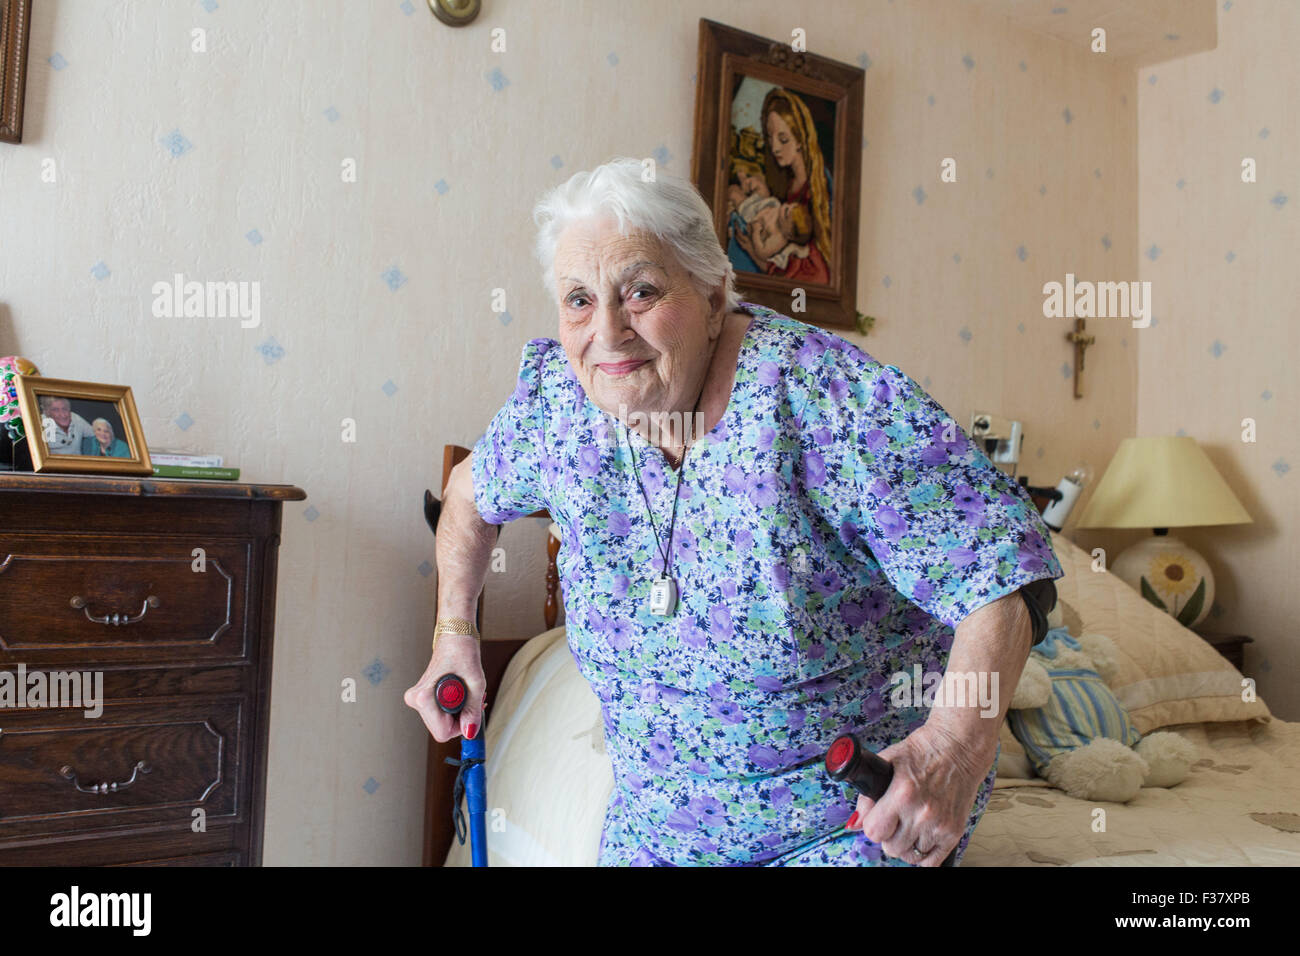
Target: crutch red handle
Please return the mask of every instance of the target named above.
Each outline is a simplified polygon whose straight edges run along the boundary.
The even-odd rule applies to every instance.
[[[461,678],[454,674],[449,673],[440,677],[435,684],[434,695],[436,704],[443,712],[453,716],[459,714],[467,702],[468,696],[467,686]]]
[[[849,782],[861,793],[874,801],[879,801],[889,787],[894,771],[891,764],[860,744],[854,734],[843,734],[833,742],[825,757],[826,768],[832,779],[838,782]],[[955,866],[956,851],[955,847],[940,865],[946,867]]]

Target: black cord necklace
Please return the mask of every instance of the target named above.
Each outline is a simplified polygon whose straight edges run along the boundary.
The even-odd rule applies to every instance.
[[[653,518],[653,510],[639,473],[638,456],[628,435],[628,444],[636,479],[646,505],[648,517],[654,534],[657,548],[663,561],[663,571],[660,576],[652,581],[648,607],[652,614],[664,617],[673,616],[678,598],[677,585],[671,573],[671,550],[677,505],[687,454],[697,435],[693,435],[689,442],[684,443],[682,455],[677,470],[677,479],[668,531],[667,551],[665,551]],[[694,419],[698,412],[704,389],[703,384],[691,415],[690,424],[684,426],[684,432],[694,432]]]

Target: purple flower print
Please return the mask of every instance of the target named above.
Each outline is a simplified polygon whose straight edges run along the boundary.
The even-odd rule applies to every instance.
[[[843,379],[837,378],[832,380],[828,387],[828,393],[832,401],[838,405],[843,403],[850,390],[849,383]]]
[[[807,716],[805,711],[801,709],[795,709],[787,712],[786,717],[786,724],[791,732],[797,732],[803,729],[805,725]]]
[[[819,660],[824,659],[826,652],[826,647],[824,643],[820,642],[814,642],[808,647],[807,656],[810,660]]]
[[[704,761],[697,757],[693,759],[689,762],[688,767],[693,773],[703,776],[707,776],[710,772],[710,768]]]
[[[698,552],[698,540],[695,534],[688,529],[682,528],[674,531],[674,549],[676,557],[676,563],[684,565],[697,563],[699,559]]]
[[[869,722],[875,722],[885,713],[885,701],[878,689],[865,697],[862,702],[862,718]]]
[[[833,439],[830,429],[824,426],[816,427],[812,432],[812,437],[816,444],[823,446],[831,444]]]
[[[723,700],[728,699],[729,693],[728,688],[722,682],[716,681],[706,688],[706,692],[710,698],[717,700]]]
[[[976,516],[983,514],[985,507],[985,499],[968,484],[960,483],[953,487],[953,507],[964,514],[969,522]]]
[[[883,429],[875,428],[869,430],[864,437],[867,450],[875,454],[879,453],[886,450],[888,446],[888,440]]]
[[[743,552],[750,550],[754,544],[754,538],[752,533],[747,529],[743,529],[735,535],[734,543],[737,550]]]
[[[628,515],[619,511],[614,511],[610,513],[608,521],[607,529],[610,534],[621,537],[627,536],[631,531],[631,524]]]
[[[945,553],[955,569],[959,570],[973,563],[978,559],[978,554],[973,550],[965,546],[950,549]]]
[[[607,619],[607,627],[605,631],[605,639],[609,646],[617,651],[626,651],[632,644],[632,630],[630,624],[619,616],[614,616]]]
[[[844,583],[834,568],[827,568],[814,574],[811,587],[818,593],[829,596],[839,591]]]
[[[822,487],[826,481],[826,467],[823,457],[817,452],[808,452],[803,457],[803,461],[806,487],[813,488]]]
[[[748,484],[747,492],[751,501],[760,508],[772,505],[777,501],[779,477],[774,473],[768,472],[761,475],[754,476]]]
[[[919,579],[913,589],[913,600],[923,604],[929,601],[933,595],[933,583],[927,578],[924,577]]]
[[[833,827],[838,827],[843,825],[849,819],[856,808],[856,803],[851,804],[836,804],[831,806],[826,809],[824,817],[826,823]]]
[[[600,473],[600,457],[598,449],[593,446],[589,445],[581,448],[578,453],[578,471],[584,477],[593,477]]]
[[[885,498],[891,495],[893,490],[889,483],[882,478],[875,478],[868,490],[868,494],[877,498]]]
[[[691,812],[697,816],[701,825],[707,828],[722,826],[726,824],[724,805],[714,797],[707,795],[701,795],[690,800],[688,806]]]
[[[698,626],[694,618],[690,615],[684,615],[679,620],[678,629],[679,637],[686,646],[695,650],[701,650],[708,646],[708,634]]]
[[[891,506],[886,505],[876,510],[875,515],[877,525],[889,541],[896,542],[908,531],[908,524],[899,512]]]
[[[541,478],[544,484],[548,486],[553,486],[557,484],[560,476],[560,460],[553,456],[548,455],[543,457],[540,463],[539,468]]]
[[[768,386],[774,386],[780,381],[781,373],[780,367],[774,363],[769,361],[765,361],[760,364],[757,370],[756,379],[761,385]]]
[[[566,415],[559,418],[556,427],[556,433],[558,438],[562,441],[567,438],[572,426],[572,418]]]
[[[744,472],[739,466],[732,464],[726,467],[724,471],[724,481],[729,492],[734,496],[745,494],[747,487],[746,477]]]
[[[890,599],[878,589],[871,592],[866,604],[868,621],[874,624],[879,622],[887,616],[892,606]]]
[[[685,808],[677,808],[667,817],[666,826],[681,832],[689,832],[694,830],[700,825],[695,815]]]
[[[633,867],[651,867],[656,866],[657,860],[651,852],[642,846],[636,853],[629,862],[629,865]]]
[[[755,744],[748,748],[748,757],[751,763],[764,770],[776,770],[780,765],[780,758],[778,753],[773,747]]]
[[[826,349],[825,341],[811,335],[805,339],[803,346],[795,353],[795,359],[801,368],[812,368],[822,356]]]
[[[728,701],[712,701],[709,705],[708,711],[711,716],[721,720],[726,724],[731,725],[740,723],[744,720],[742,711],[735,703]]]
[[[854,851],[858,858],[868,863],[875,863],[882,859],[883,855],[883,851],[879,845],[871,841],[864,836],[860,836],[854,843]]]
[[[738,588],[735,580],[731,578],[725,578],[721,585],[721,592],[724,598],[731,599],[735,599],[738,593]]]
[[[671,765],[676,754],[676,750],[671,735],[664,731],[660,731],[651,738],[647,748],[649,753],[647,762],[650,766],[660,769],[666,769]]]
[[[755,686],[760,690],[771,692],[777,692],[783,690],[785,685],[781,679],[770,675],[757,675],[754,679]]]
[[[867,620],[866,610],[861,602],[850,600],[842,600],[839,605],[839,611],[841,618],[847,626],[853,629],[861,627]]]
[[[624,777],[624,781],[633,792],[640,792],[644,787],[644,782],[642,778],[635,773],[629,773]]]
[[[709,611],[709,618],[712,632],[727,640],[733,638],[733,624],[729,608],[724,604],[714,604]]]
[[[1046,569],[1047,566],[1040,555],[1022,545],[1018,549],[1018,565],[1020,569],[1032,573],[1037,573]]]
[[[769,832],[760,837],[760,842],[770,848],[774,848],[782,842],[783,838],[781,834]]]
[[[786,564],[782,563],[776,563],[771,567],[770,576],[772,581],[776,589],[783,591],[789,587],[791,576],[790,570]]]
[[[772,789],[769,800],[774,809],[779,811],[783,811],[791,806],[793,802],[793,794],[789,787],[783,786],[779,786]]]
[[[611,593],[614,598],[622,599],[626,597],[630,583],[628,576],[623,574],[618,574],[613,578],[611,586]]]
[[[764,452],[770,451],[776,436],[775,430],[770,427],[764,427],[760,431],[757,441],[757,451]]]
[[[852,548],[859,535],[859,530],[855,524],[849,520],[844,520],[839,527],[839,538],[842,544],[847,548]]]
[[[641,473],[642,480],[648,494],[653,496],[665,486],[665,477],[662,466],[658,461],[652,458],[641,467]]]
[[[897,393],[897,389],[892,381],[889,373],[882,371],[878,378],[875,386],[873,390],[873,397],[876,402],[882,405],[887,405],[891,403]]]

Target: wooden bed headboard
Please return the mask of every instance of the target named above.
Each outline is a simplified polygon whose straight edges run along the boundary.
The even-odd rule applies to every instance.
[[[452,795],[456,772],[443,758],[460,756],[460,737],[441,744],[430,736],[427,756],[423,866],[442,866],[455,838]],[[500,683],[510,660],[526,640],[485,640],[481,643],[481,655],[487,686],[488,707],[485,716],[483,734],[491,717],[491,704],[497,699]],[[547,565],[543,619],[547,631],[555,626],[560,604],[557,559],[560,543],[553,535],[547,534]],[[470,455],[470,449],[461,446],[449,445],[444,447],[441,493],[443,499],[452,469]],[[482,633],[483,596],[480,592],[476,613],[476,625]],[[527,516],[550,518],[549,511],[541,510]]]

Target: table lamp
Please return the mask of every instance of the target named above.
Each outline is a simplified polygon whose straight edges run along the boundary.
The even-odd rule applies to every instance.
[[[1168,529],[1172,528],[1250,523],[1251,517],[1193,437],[1169,437],[1124,438],[1078,521],[1077,528],[1152,528],[1153,536],[1126,549],[1109,564],[1109,570],[1189,629],[1205,619],[1213,603],[1216,585],[1206,559]]]

